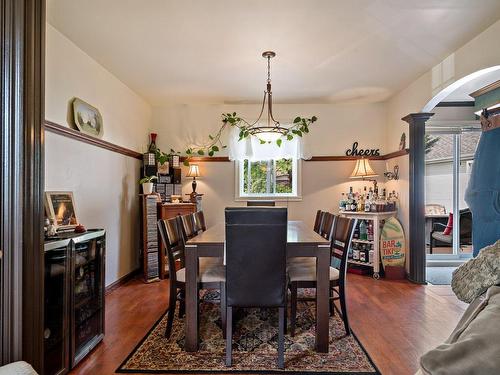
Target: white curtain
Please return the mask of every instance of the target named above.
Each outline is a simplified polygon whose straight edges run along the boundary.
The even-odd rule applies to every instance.
[[[249,160],[254,161],[286,158],[305,159],[310,159],[311,155],[307,150],[305,139],[307,137],[301,137],[295,136],[293,140],[290,141],[286,140],[286,137],[282,137],[282,142],[281,146],[277,146],[276,142],[261,144],[259,140],[255,137],[250,137],[239,141],[239,129],[236,127],[232,127],[230,131],[228,146],[230,160]]]

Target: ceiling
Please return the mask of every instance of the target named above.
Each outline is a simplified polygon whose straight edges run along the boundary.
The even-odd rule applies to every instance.
[[[273,98],[281,103],[375,102],[387,99],[500,18],[500,0],[348,0],[209,0],[49,0],[47,20],[57,29],[122,81],[153,105],[172,103],[252,103],[260,101],[265,88],[266,62],[261,56],[262,51],[271,49],[278,53],[272,61]]]

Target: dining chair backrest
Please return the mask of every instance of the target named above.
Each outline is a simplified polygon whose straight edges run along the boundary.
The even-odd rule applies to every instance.
[[[202,210],[198,211],[193,214],[195,226],[195,230],[198,232],[202,231],[206,231],[207,228],[206,225],[204,214]]]
[[[342,217],[338,216],[335,221],[331,243],[331,256],[336,263],[339,264],[340,277],[342,280],[345,276],[347,268],[347,257],[354,230],[357,224],[357,219]]]
[[[328,212],[324,212],[322,222],[319,233],[321,236],[330,241],[332,237],[335,219],[335,215],[332,214]]]
[[[226,257],[226,297],[228,306],[253,307],[277,307],[284,306],[286,302],[286,255],[287,233],[287,208],[257,207],[250,208],[244,207],[226,208],[225,213]]]
[[[275,201],[253,200],[255,201],[247,201],[247,207],[265,206],[274,207],[275,205]]]
[[[194,237],[197,235],[197,231],[195,229],[195,223],[193,214],[186,214],[188,215],[184,215],[180,216],[180,221],[182,225],[182,231],[183,237],[185,241]]]
[[[167,260],[168,262],[170,282],[176,282],[176,261],[179,260],[181,269],[185,267],[185,253],[184,242],[182,237],[182,233],[180,220],[179,216],[171,219],[157,221],[161,239],[166,249]]]
[[[317,233],[319,234],[320,232],[322,221],[324,214],[325,213],[321,210],[317,210],[313,230]]]

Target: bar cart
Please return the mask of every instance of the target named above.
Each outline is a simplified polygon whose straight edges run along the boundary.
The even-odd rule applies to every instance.
[[[396,215],[398,211],[376,212],[372,212],[340,211],[339,214],[345,217],[358,219],[358,227],[361,221],[372,221],[373,225],[373,240],[369,240],[354,238],[352,240],[351,246],[355,244],[371,246],[373,249],[373,259],[370,261],[362,261],[350,258],[348,260],[348,264],[354,264],[369,267],[373,269],[373,279],[380,279],[380,230],[382,221]]]

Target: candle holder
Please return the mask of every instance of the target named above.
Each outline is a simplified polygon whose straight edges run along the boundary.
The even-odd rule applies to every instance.
[[[399,180],[399,167],[398,165],[394,165],[392,173],[391,171],[388,171],[384,172],[384,176],[389,180]],[[387,167],[386,169],[388,169]]]

